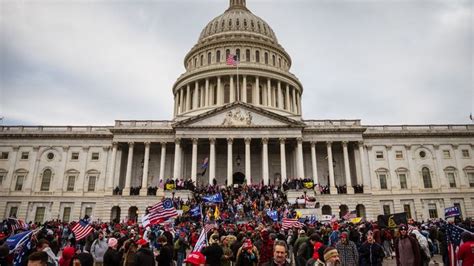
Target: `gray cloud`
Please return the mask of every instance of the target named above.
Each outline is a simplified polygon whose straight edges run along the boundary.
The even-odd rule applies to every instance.
[[[173,107],[172,86],[177,77],[184,71],[183,58],[196,42],[201,30],[209,21],[227,8],[227,1],[115,1],[107,2],[73,1],[52,1],[32,2],[2,1],[0,12],[0,111],[6,123],[72,125],[111,125],[115,119],[171,119]],[[292,72],[299,77],[304,86],[303,111],[305,119],[340,119],[359,118],[366,124],[468,123],[469,113],[473,111],[472,6],[468,1],[329,1],[291,0],[267,1],[247,0],[247,6],[272,26],[280,42],[293,58]]]

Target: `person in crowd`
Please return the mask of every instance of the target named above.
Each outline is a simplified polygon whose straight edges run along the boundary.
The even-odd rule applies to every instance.
[[[223,250],[223,255],[221,259],[221,266],[230,266],[231,264],[231,260],[233,256],[233,253],[231,249],[230,248],[230,244],[229,242],[232,236],[233,235],[229,235],[227,236],[222,236],[221,239],[221,246]]]
[[[149,242],[142,238],[137,241],[138,249],[135,255],[134,260],[134,266],[154,266],[155,264],[155,260],[154,255],[152,251],[149,246]]]
[[[387,228],[383,228],[381,231],[382,242],[382,246],[384,250],[386,259],[387,258],[392,258],[392,239],[393,239],[391,231]]]
[[[159,252],[155,259],[158,263],[158,265],[169,266],[171,266],[173,262],[173,251],[172,246],[168,244],[168,240],[166,236],[162,235],[158,238],[158,252]]]
[[[206,256],[206,263],[210,266],[219,266],[221,262],[220,262],[224,252],[222,248],[219,244],[219,235],[215,233],[213,234],[212,234],[209,240],[209,246],[204,248],[201,252],[202,252],[202,254]]]
[[[410,235],[414,237],[417,241],[420,249],[420,253],[421,263],[424,266],[428,266],[430,261],[431,255],[429,248],[429,246],[428,239],[424,236],[417,230],[416,229],[411,231]]]
[[[103,261],[103,265],[106,266],[115,266],[120,265],[121,257],[121,253],[117,250],[118,248],[118,241],[117,239],[112,237],[108,239],[108,248],[106,252],[104,254]]]
[[[42,251],[37,251],[35,252],[34,252],[28,256],[27,266],[46,266],[48,263],[48,255],[46,252]]]
[[[133,239],[135,238],[131,238],[127,240],[126,240],[123,245],[123,255],[121,265],[126,266],[133,266],[135,262],[135,255],[138,249],[138,247],[137,242]]]
[[[306,233],[305,230],[302,229],[298,231],[298,236],[297,238],[293,244],[293,252],[295,260],[296,262],[297,254],[297,253],[301,244],[308,241],[309,239],[309,238]],[[300,266],[298,262],[295,263],[297,264],[295,265]]]
[[[175,241],[174,246],[174,250],[176,254],[176,256],[177,266],[182,266],[184,260],[186,256],[186,251],[191,247],[186,239],[186,234],[185,232],[181,232],[179,235],[178,239]]]
[[[457,254],[457,258],[461,261],[462,261],[462,266],[470,266],[474,265],[474,237],[472,233],[468,232],[463,232],[461,235],[461,239],[463,243],[460,246]]]
[[[247,239],[243,242],[242,246],[237,253],[236,266],[255,266],[257,265],[259,260],[259,256],[257,248],[252,243],[251,239]]]
[[[206,262],[206,258],[205,257],[202,253],[198,252],[191,252],[184,261],[184,264],[185,262],[187,266],[205,266]]]
[[[75,248],[71,247],[65,247],[62,252],[62,255],[59,260],[59,266],[69,266],[73,257],[75,254]]]
[[[93,256],[89,253],[85,252],[81,252],[81,253],[74,255],[72,259],[72,265],[75,266],[94,266],[94,260]]]
[[[288,247],[285,241],[281,240],[277,240],[274,242],[273,249],[273,255],[272,260],[261,265],[266,266],[290,266],[291,264],[287,261],[288,251]]]
[[[336,248],[332,247],[329,247],[324,250],[324,259],[325,263],[324,265],[328,266],[332,266],[339,265],[340,260],[338,252]]]
[[[48,256],[48,263],[47,261],[48,266],[55,266],[59,265],[59,260],[54,253],[50,247],[50,243],[48,240],[44,239],[41,239],[37,242],[36,247],[36,251],[41,251],[45,252]]]
[[[349,240],[347,232],[342,232],[344,233],[341,233],[339,242],[336,244],[336,248],[338,252],[340,260],[342,266],[348,266],[357,265],[359,261],[359,254],[356,246],[355,243]]]
[[[403,224],[399,226],[399,237],[395,239],[394,245],[395,249],[397,265],[403,266],[420,265],[421,263],[420,250],[418,242],[416,239],[408,235],[408,227]]]
[[[99,231],[98,236],[98,238],[94,240],[91,246],[91,249],[90,253],[93,257],[95,264],[95,266],[102,266],[103,264],[103,259],[104,255],[108,248],[107,240],[104,236],[104,233],[101,231]]]
[[[302,265],[302,266],[306,265],[307,261],[312,258],[314,251],[314,246],[316,242],[320,241],[320,237],[318,233],[313,233],[306,241],[299,245],[298,252],[297,250],[296,263],[298,265]]]
[[[373,237],[373,233],[372,231],[368,231],[367,236],[367,241],[363,243],[359,249],[360,263],[361,266],[382,266],[382,263],[385,255],[382,247],[377,243],[376,243],[374,238]],[[414,264],[417,265],[419,264]]]
[[[270,237],[269,233],[267,229],[263,229],[260,233],[260,248],[258,248],[260,256],[259,265],[261,265],[270,261],[273,255],[273,246],[274,242]]]

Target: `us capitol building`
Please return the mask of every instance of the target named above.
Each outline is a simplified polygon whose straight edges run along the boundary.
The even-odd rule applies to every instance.
[[[270,26],[247,8],[245,0],[231,0],[228,9],[205,26],[196,42],[184,59],[185,73],[179,76],[172,89],[174,97],[174,117],[168,121],[145,120],[135,121],[116,120],[114,126],[0,126],[0,214],[4,217],[14,216],[27,221],[43,221],[51,219],[76,220],[87,214],[103,221],[132,218],[144,213],[145,207],[157,202],[165,192],[149,193],[147,187],[159,187],[160,180],[190,178],[199,185],[211,183],[215,179],[219,185],[242,183],[280,184],[288,179],[309,178],[322,186],[328,186],[330,193],[322,193],[317,189],[305,192],[316,197],[318,204],[314,212],[320,215],[338,214],[357,209],[358,215],[374,220],[378,214],[404,212],[415,219],[444,218],[444,208],[458,205],[464,217],[474,217],[474,125],[363,125],[360,120],[303,120],[301,104],[303,85],[290,70],[292,63],[290,56],[280,44]],[[226,64],[229,53],[241,59],[238,68]],[[301,190],[287,192],[295,196],[303,195]],[[202,165],[206,160],[209,164],[204,175]]]

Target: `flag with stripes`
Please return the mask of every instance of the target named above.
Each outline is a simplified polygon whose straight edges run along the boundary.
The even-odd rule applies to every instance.
[[[227,62],[226,60],[227,65],[236,66],[238,65],[239,61],[239,59],[237,55],[229,54],[227,57]]]
[[[448,254],[450,266],[455,266],[457,261],[456,254],[457,248],[460,246],[461,242],[461,234],[466,231],[469,232],[469,231],[453,224],[447,224],[446,227],[446,234],[448,245]]]
[[[206,224],[201,232],[201,233],[194,247],[193,252],[200,252],[203,247],[207,245],[207,233],[215,227],[215,224]]]
[[[175,208],[171,199],[166,199],[163,201],[161,201],[154,205],[148,209],[148,213],[143,216],[142,221],[143,226],[145,227],[150,224],[156,224],[169,219],[174,218],[178,216],[178,213]]]
[[[355,211],[347,212],[343,217],[344,220],[349,220],[357,217],[356,211],[354,210]]]
[[[75,236],[76,241],[79,241],[87,236],[94,231],[94,229],[86,220],[82,219],[81,220],[73,225],[71,229]]]
[[[282,223],[282,229],[286,230],[289,229],[293,228],[293,227],[297,228],[301,228],[305,225],[297,220],[299,219],[283,218]]]
[[[12,232],[13,232],[19,229],[25,230],[29,229],[28,228],[27,224],[23,221],[19,219],[13,218],[9,217],[11,218],[7,218],[7,221],[10,228]]]

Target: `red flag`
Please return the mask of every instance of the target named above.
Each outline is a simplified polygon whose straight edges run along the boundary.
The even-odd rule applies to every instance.
[[[236,66],[237,66],[238,62],[238,58],[237,55],[229,54],[227,57],[227,62],[226,60],[227,65]]]
[[[92,232],[94,231],[94,229],[90,224],[83,220],[81,220],[75,224],[71,229],[74,233],[75,235],[76,241],[80,241],[82,239],[86,237]]]
[[[282,223],[282,229],[287,230],[287,229],[291,229],[292,227],[301,228],[305,225],[298,221],[298,219],[283,218]]]

